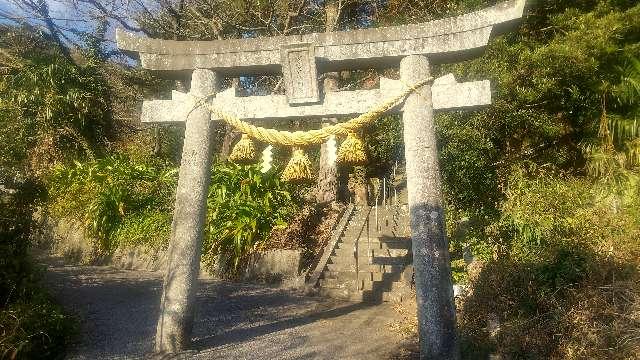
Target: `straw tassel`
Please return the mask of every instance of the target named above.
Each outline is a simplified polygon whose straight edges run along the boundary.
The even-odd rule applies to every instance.
[[[245,164],[254,162],[256,159],[256,149],[254,144],[250,137],[246,134],[243,134],[241,139],[237,142],[229,156],[229,160],[233,162],[238,163]]]
[[[293,151],[292,156],[284,170],[282,176],[282,180],[288,182],[301,183],[313,180],[312,179],[311,163],[308,156],[302,149],[298,148],[294,148]]]
[[[337,161],[343,164],[348,165],[362,165],[366,163],[367,159],[365,148],[364,144],[361,138],[352,132],[347,137],[345,141],[343,141],[338,151],[337,157]]]

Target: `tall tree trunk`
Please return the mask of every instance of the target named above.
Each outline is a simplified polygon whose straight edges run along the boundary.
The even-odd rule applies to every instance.
[[[326,142],[321,145],[320,153],[319,174],[316,189],[316,201],[320,204],[330,203],[336,200],[338,191],[337,170],[335,160],[331,161],[329,151],[335,151],[329,148],[328,143]],[[328,0],[325,5],[325,32],[331,32],[336,30],[341,11],[339,1],[332,0]],[[323,90],[325,94],[337,90],[339,73],[326,73],[323,83]],[[326,118],[322,120],[322,127],[328,126],[336,123],[337,118]]]

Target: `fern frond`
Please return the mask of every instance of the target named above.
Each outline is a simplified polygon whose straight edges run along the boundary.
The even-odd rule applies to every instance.
[[[621,104],[631,105],[640,102],[640,61],[636,58],[631,57],[626,65],[627,66],[617,68],[622,72],[621,83],[613,87],[613,94]]]
[[[613,153],[614,152],[604,150],[600,148],[593,147],[585,156],[587,161],[586,166],[587,173],[591,176],[597,178],[605,178],[614,172],[614,168],[618,167],[618,162]]]
[[[608,115],[609,129],[614,140],[618,144],[622,144],[627,141],[636,139],[636,138],[640,137],[640,122],[637,117],[629,118],[618,115]]]
[[[640,137],[626,143],[626,154],[627,162],[630,167],[639,166],[640,164]]]

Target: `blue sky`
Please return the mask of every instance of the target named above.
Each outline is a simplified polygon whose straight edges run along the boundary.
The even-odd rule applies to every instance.
[[[85,8],[80,8],[80,11],[69,1],[46,0],[50,10],[50,15],[54,21],[68,37],[75,41],[79,40],[78,36],[74,35],[72,31],[77,31],[90,32],[93,28],[95,24],[91,21],[90,12]],[[24,12],[10,0],[0,0],[0,12],[4,12],[14,16],[23,18],[31,24],[40,26],[41,22]],[[108,40],[114,40],[115,28],[111,25],[107,35]],[[0,23],[12,23],[12,20],[0,19]]]
[[[53,0],[46,0],[50,10],[51,16],[55,18],[75,18],[79,15],[70,3],[66,2],[59,1]],[[0,9],[19,16],[24,16],[27,15],[23,13],[20,8],[15,5],[11,0],[0,0]]]

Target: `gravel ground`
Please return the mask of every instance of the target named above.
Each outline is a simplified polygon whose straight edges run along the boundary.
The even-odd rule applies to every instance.
[[[388,304],[374,306],[303,296],[294,291],[253,284],[240,284],[209,280],[201,280],[197,303],[197,314],[194,329],[194,350],[177,356],[166,357],[162,359],[356,359],[389,359],[402,352],[403,342],[388,326],[398,320],[398,313]],[[50,261],[46,281],[54,296],[71,312],[77,314],[81,321],[81,337],[68,354],[68,359],[147,359],[153,347],[153,340],[159,309],[159,299],[162,283],[162,273],[122,270],[109,267],[83,266],[64,266]]]

